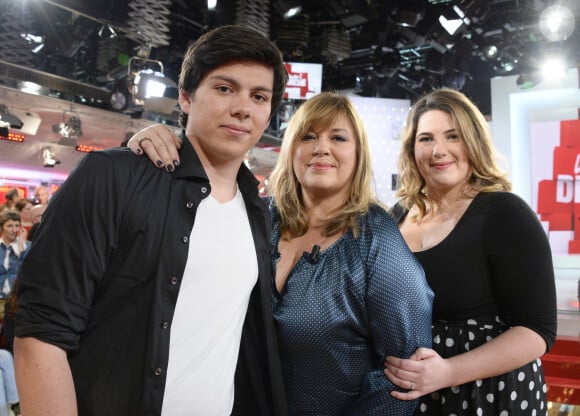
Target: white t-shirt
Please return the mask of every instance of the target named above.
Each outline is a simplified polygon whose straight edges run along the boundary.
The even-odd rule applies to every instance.
[[[166,386],[163,399],[162,416],[192,415],[215,416],[229,416],[233,407],[234,391],[234,378],[242,330],[250,295],[259,275],[255,247],[242,195],[239,190],[231,201],[221,204],[210,196],[204,199],[198,207],[195,222],[191,233],[189,253],[172,323]]]

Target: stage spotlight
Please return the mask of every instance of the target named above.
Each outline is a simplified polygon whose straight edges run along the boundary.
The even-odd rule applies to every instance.
[[[547,7],[540,15],[539,26],[542,33],[549,41],[558,41],[565,40],[573,33],[575,26],[575,19],[573,13],[566,7],[558,4]]]
[[[564,62],[562,59],[554,58],[545,59],[541,67],[541,71],[544,78],[546,79],[550,78],[555,79],[561,78],[566,75],[566,67]]]
[[[128,77],[130,86],[130,103],[133,108],[140,108],[146,111],[155,113],[170,114],[175,110],[178,102],[179,93],[177,84],[169,78],[165,77],[163,65],[161,61],[132,57],[129,61]],[[151,65],[156,66],[158,70],[151,69]],[[118,93],[123,93],[120,89]],[[142,68],[137,69],[138,65]]]
[[[284,19],[289,19],[293,17],[297,16],[302,12],[302,8],[301,1],[289,0],[278,0],[274,2],[274,5],[280,14]]]
[[[41,157],[43,162],[43,166],[47,168],[53,168],[55,165],[60,163],[61,162],[57,159],[56,158],[54,152],[52,148],[48,146],[41,148]]]
[[[63,112],[63,121],[58,124],[53,124],[53,132],[59,133],[62,138],[70,138],[75,139],[82,136],[82,125],[80,117],[76,111],[72,110]],[[73,114],[67,119],[66,117],[67,113]]]
[[[499,54],[499,49],[496,45],[492,44],[483,47],[482,50],[484,57],[488,60],[493,60],[497,58]]]

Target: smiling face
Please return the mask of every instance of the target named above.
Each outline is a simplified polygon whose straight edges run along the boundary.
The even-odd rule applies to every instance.
[[[444,194],[460,190],[465,183],[470,171],[470,164],[463,139],[449,114],[440,110],[430,110],[421,115],[418,122],[414,145],[415,162],[421,175],[426,183],[428,194]]]
[[[293,169],[297,179],[301,185],[303,194],[310,195],[315,198],[331,195],[346,198],[352,183],[357,161],[357,139],[352,125],[344,115],[338,115],[326,128],[307,132],[304,136],[296,139],[293,157]]]
[[[226,164],[232,164],[239,167],[247,151],[258,142],[269,123],[274,75],[272,68],[254,62],[239,62],[221,66],[208,73],[191,96],[186,91],[181,91],[179,101],[182,111],[188,114],[186,133],[202,162],[216,166]]]

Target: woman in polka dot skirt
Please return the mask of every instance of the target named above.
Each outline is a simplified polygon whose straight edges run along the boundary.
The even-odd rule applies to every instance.
[[[428,281],[435,294],[433,309],[433,348],[419,348],[408,360],[389,356],[385,362],[385,373],[392,382],[408,391],[391,393],[402,400],[421,398],[416,415],[494,415],[547,415],[545,378],[539,357],[552,346],[556,333],[556,311],[555,288],[551,252],[546,235],[536,215],[524,201],[510,192],[511,185],[497,165],[485,118],[468,98],[459,92],[443,88],[421,98],[413,107],[408,117],[399,162],[401,188],[397,191],[401,199],[392,212],[407,243],[423,266]]]

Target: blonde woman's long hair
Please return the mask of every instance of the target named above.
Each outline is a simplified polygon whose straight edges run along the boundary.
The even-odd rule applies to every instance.
[[[470,166],[470,173],[462,193],[462,197],[471,197],[481,192],[510,191],[511,185],[505,172],[500,169],[497,162],[498,156],[494,147],[485,117],[473,103],[462,93],[453,89],[443,88],[434,91],[419,99],[413,106],[407,118],[406,125],[402,137],[402,144],[398,162],[399,176],[399,188],[397,192],[401,205],[408,209],[414,205],[418,208],[417,219],[420,220],[426,213],[429,201],[425,192],[426,182],[419,172],[415,160],[414,146],[418,123],[421,116],[429,110],[440,110],[449,114],[464,143]]]
[[[281,219],[281,238],[290,239],[303,235],[308,229],[309,221],[302,199],[302,190],[293,169],[294,150],[298,142],[308,133],[325,129],[340,115],[344,115],[352,125],[357,141],[357,162],[350,189],[343,206],[331,213],[324,223],[324,235],[328,236],[350,229],[357,233],[357,216],[366,212],[372,203],[377,203],[372,187],[372,169],[367,134],[361,119],[354,106],[348,98],[332,92],[323,92],[304,102],[292,116],[286,129],[277,163],[268,181],[268,191],[273,197]]]

